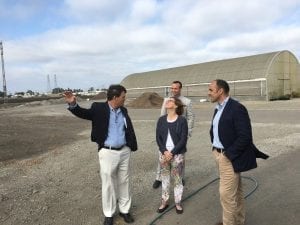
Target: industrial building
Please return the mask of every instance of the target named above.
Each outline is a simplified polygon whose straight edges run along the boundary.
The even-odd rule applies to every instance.
[[[300,97],[300,68],[298,60],[294,54],[288,50],[274,52],[237,58],[235,58],[215,61],[159,70],[133,74],[129,75],[122,80],[121,84],[125,86],[128,91],[127,96],[132,99],[139,96],[145,92],[155,92],[163,97],[167,95],[171,82],[175,80],[180,80],[183,84],[182,94],[191,98],[207,98],[207,86],[215,78],[227,80],[231,89],[230,94],[238,99],[266,100],[289,99],[293,97]]]

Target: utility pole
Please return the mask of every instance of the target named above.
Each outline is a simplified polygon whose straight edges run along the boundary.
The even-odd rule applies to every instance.
[[[47,78],[47,94],[51,94],[51,88],[50,81],[50,77],[48,73]]]
[[[6,83],[5,74],[4,63],[3,48],[2,41],[0,41],[1,58],[2,65],[2,69],[3,83],[4,101],[5,103],[5,99],[7,96],[7,92]]]
[[[57,78],[55,73],[54,75],[54,88],[58,88],[57,83]]]

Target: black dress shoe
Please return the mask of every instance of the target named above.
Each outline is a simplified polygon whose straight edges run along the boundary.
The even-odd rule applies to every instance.
[[[161,185],[161,181],[157,180],[155,180],[153,184],[153,188],[156,189]]]
[[[127,223],[133,223],[134,221],[134,220],[130,213],[125,214],[121,213],[118,214],[122,217],[123,217],[124,221]]]
[[[105,217],[104,224],[105,225],[113,225],[113,217]]]
[[[167,203],[163,208],[158,208],[157,211],[159,213],[163,213],[169,206]]]
[[[182,214],[183,212],[183,207],[182,209],[178,209],[175,205],[176,213],[178,214]]]

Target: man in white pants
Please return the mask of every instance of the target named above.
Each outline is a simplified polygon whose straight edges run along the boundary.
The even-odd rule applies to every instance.
[[[185,116],[187,120],[188,124],[188,136],[191,137],[194,124],[194,115],[192,111],[192,104],[190,99],[185,97],[181,95],[182,83],[179,81],[173,81],[170,88],[170,96],[173,96],[179,98],[184,105],[184,111],[183,116]],[[158,164],[156,174],[156,178],[153,184],[153,188],[156,189],[161,185],[161,169],[159,161],[158,160]],[[165,115],[167,113],[165,108],[165,104],[168,99],[169,98],[165,98],[161,109],[161,115]],[[183,178],[184,178],[184,170],[183,172]],[[184,180],[183,181],[183,185],[185,184]]]
[[[107,92],[107,102],[94,102],[89,109],[82,108],[77,104],[75,96],[70,92],[65,92],[65,99],[69,106],[69,110],[76,116],[80,118],[92,121],[91,141],[98,143],[98,151],[100,166],[100,172],[102,183],[102,199],[103,213],[105,217],[104,221],[104,225],[113,225],[113,219],[117,206],[119,207],[119,215],[123,218],[126,223],[133,223],[134,219],[130,213],[131,203],[131,198],[129,180],[129,167],[131,151],[137,151],[137,143],[135,134],[131,120],[124,105],[126,93],[125,87],[118,85],[111,85]]]

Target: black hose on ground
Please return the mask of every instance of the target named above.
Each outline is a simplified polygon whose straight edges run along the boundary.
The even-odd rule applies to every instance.
[[[182,199],[182,203],[183,202],[189,199],[195,195],[199,192],[215,182],[219,180],[219,178],[216,178],[204,185],[199,188],[184,198]],[[254,183],[254,186],[250,192],[246,194],[244,198],[246,199],[247,198],[256,191],[257,187],[258,187],[258,183],[254,178],[245,176],[242,176],[242,178],[250,180]],[[167,213],[175,207],[175,204],[173,205],[167,209],[162,213],[157,216],[149,225],[155,225],[155,222],[159,220],[161,218]]]

